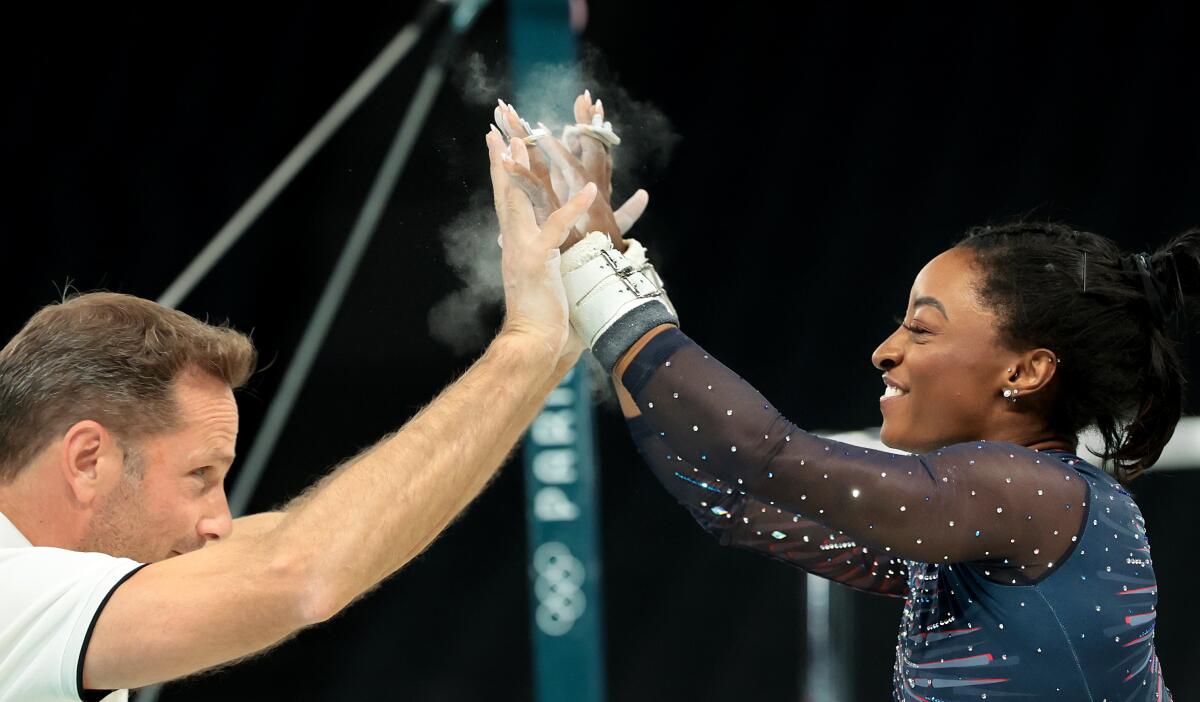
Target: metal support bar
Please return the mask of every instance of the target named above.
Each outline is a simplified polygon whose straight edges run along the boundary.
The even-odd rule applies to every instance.
[[[240,469],[230,496],[230,510],[236,517],[244,514],[324,342],[398,179],[444,79],[444,66],[434,63],[426,71],[339,258],[300,340],[297,349],[286,370],[279,389],[272,400],[246,460]]]
[[[362,73],[329,109],[181,273],[159,297],[158,303],[172,308],[177,307],[240,238],[308,162],[414,46],[445,3],[432,0],[423,6],[416,19],[403,27]]]

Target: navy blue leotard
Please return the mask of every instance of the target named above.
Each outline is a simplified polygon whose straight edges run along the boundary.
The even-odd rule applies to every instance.
[[[919,701],[1044,699],[1122,702],[1171,699],[1154,648],[1156,584],[1143,517],[1128,492],[1107,473],[1070,454],[985,441],[957,444],[914,456],[868,450],[821,438],[794,427],[759,393],[674,328],[653,338],[637,355],[621,378],[642,412],[628,423],[643,455],[665,487],[722,543],[752,549],[857,589],[905,599],[894,668],[894,699]]]

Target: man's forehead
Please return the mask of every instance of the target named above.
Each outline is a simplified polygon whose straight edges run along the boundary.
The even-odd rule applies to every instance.
[[[189,458],[206,462],[231,463],[238,430],[238,409],[233,393],[228,384],[212,376],[198,372],[183,373],[175,384],[176,401],[182,424],[181,432],[197,443]]]

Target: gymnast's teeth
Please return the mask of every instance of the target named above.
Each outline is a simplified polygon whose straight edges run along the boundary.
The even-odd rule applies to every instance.
[[[894,397],[901,396],[907,394],[907,392],[898,388],[890,386],[887,386],[883,395],[883,397]]]

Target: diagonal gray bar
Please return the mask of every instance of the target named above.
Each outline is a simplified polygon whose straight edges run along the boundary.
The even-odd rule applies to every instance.
[[[427,69],[343,250],[320,298],[277,392],[270,405],[245,462],[239,471],[230,499],[230,509],[235,517],[243,514],[287,421],[336,315],[357,268],[388,202],[389,198],[444,79],[444,67],[435,63]]]
[[[388,44],[235,213],[158,299],[159,304],[173,308],[177,307],[224,255],[233,246],[296,175],[415,45],[444,2],[439,0],[426,3],[415,20],[403,27]]]

